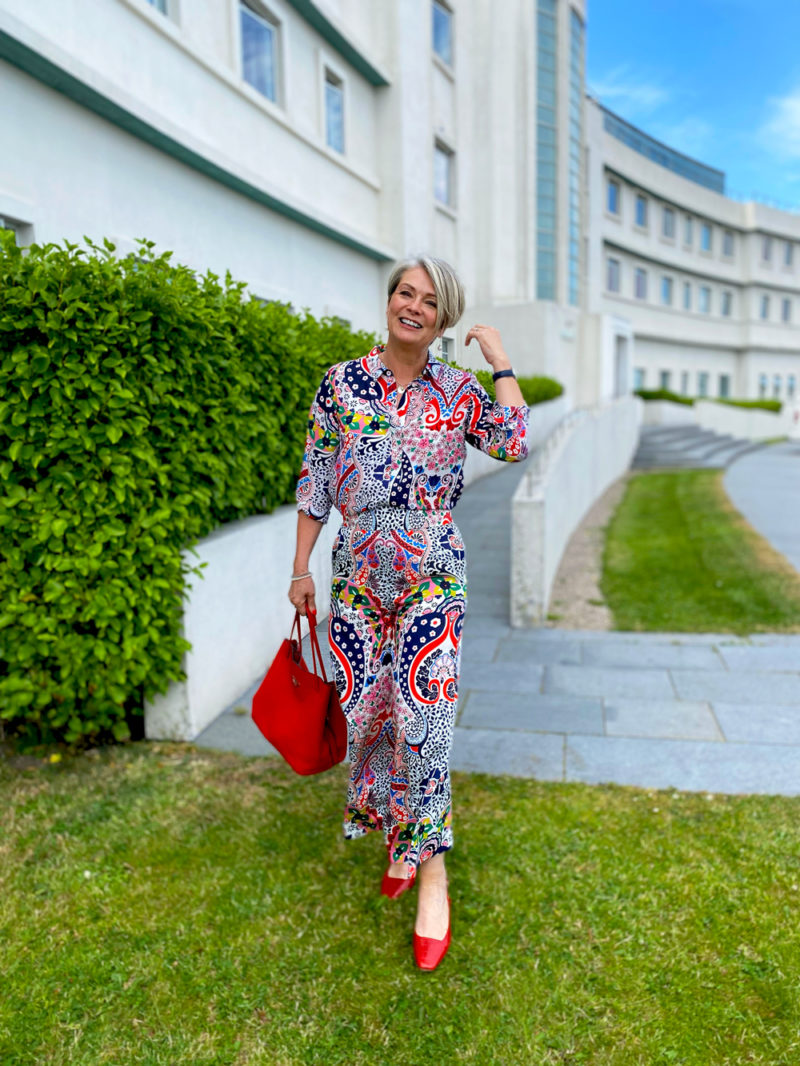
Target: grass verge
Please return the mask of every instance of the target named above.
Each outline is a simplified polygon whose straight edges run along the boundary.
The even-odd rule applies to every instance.
[[[602,591],[613,614],[615,628],[625,630],[733,633],[800,631],[800,576],[735,510],[725,492],[720,470],[688,470],[640,474],[630,479],[625,495],[609,525],[603,559]]]
[[[415,971],[410,944],[415,892],[394,903],[378,895],[384,854],[375,838],[348,844],[337,836],[346,773],[340,768],[317,779],[298,779],[275,760],[253,760],[173,746],[140,744],[49,765],[0,763],[0,927],[4,970],[0,1014],[0,1062],[7,1064],[101,1064],[151,1066],[230,1064],[389,1066],[440,1063],[659,1066],[795,1065],[800,1059],[797,922],[800,897],[799,798],[711,796],[456,775],[457,846],[450,863],[454,943],[440,970],[428,975]]]

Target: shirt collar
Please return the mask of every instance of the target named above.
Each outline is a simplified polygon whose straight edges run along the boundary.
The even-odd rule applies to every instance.
[[[381,344],[374,347],[365,359],[366,370],[377,380],[383,373],[392,373],[382,360],[381,356],[386,346]],[[420,377],[426,377],[437,380],[445,364],[438,360],[429,349],[427,363]]]

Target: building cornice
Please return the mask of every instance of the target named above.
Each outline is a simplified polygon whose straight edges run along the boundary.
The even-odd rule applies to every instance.
[[[781,240],[793,242],[799,240],[796,235],[762,225],[750,225],[742,221],[732,222],[702,207],[682,202],[628,174],[614,162],[604,159],[603,164],[604,172],[622,181],[632,188],[663,204],[694,218],[709,221],[742,237],[767,235]],[[736,210],[742,212],[752,206],[758,208],[757,201],[741,201],[699,186],[704,194],[716,196]],[[797,214],[785,212],[789,218],[797,219]],[[667,171],[672,177],[674,172]]]
[[[733,289],[766,289],[788,295],[798,296],[800,287],[800,282],[795,281],[794,285],[782,285],[772,282],[753,279],[749,280],[735,280],[723,275],[700,271],[696,269],[643,253],[631,246],[609,239],[604,233],[602,240],[604,248],[611,249],[653,266],[666,274],[684,274],[702,281],[718,284]]]
[[[38,81],[119,128],[214,181],[308,229],[378,262],[386,262],[395,258],[394,253],[306,211],[300,206],[250,181],[145,119],[104,92],[64,68],[6,30],[0,27],[0,60],[4,60]]]
[[[342,27],[337,26],[331,18],[325,14],[313,0],[285,0],[296,12],[320,34],[331,47],[373,86],[380,87],[388,86],[390,81],[387,75],[369,60],[350,38]]]

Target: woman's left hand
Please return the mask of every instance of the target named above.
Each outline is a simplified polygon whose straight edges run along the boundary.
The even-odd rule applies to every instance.
[[[470,329],[465,338],[465,346],[468,346],[473,339],[477,340],[484,358],[495,372],[512,367],[511,363],[503,347],[499,331],[495,327],[477,324]]]

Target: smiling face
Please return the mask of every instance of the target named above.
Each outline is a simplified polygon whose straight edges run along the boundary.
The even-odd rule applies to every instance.
[[[432,282],[426,271],[421,267],[415,267],[404,272],[387,305],[387,323],[390,342],[425,350],[442,331],[436,329],[437,313],[437,296]]]

